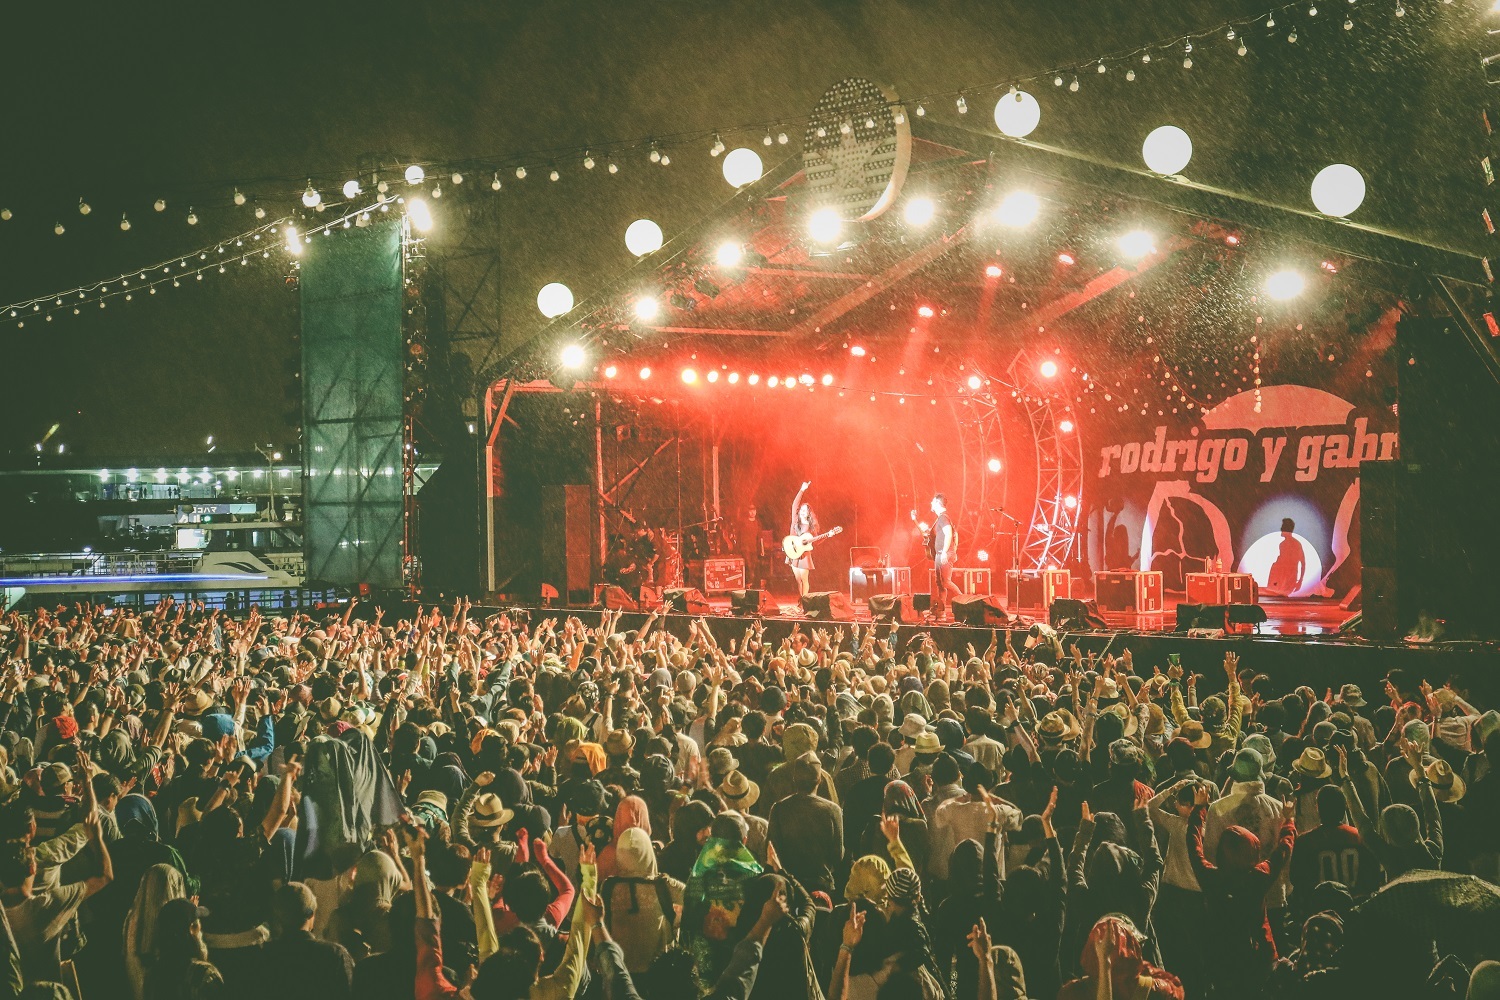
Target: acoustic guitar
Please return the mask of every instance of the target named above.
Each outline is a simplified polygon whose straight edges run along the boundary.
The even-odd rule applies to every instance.
[[[816,543],[841,533],[843,528],[840,526],[818,535],[807,533],[786,536],[783,540],[782,547],[786,558],[790,561],[798,559],[810,553]]]

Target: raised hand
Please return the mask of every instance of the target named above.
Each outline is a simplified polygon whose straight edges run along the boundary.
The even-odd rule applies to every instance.
[[[967,941],[976,958],[981,962],[989,962],[992,947],[991,940],[985,920],[981,917],[968,934]]]
[[[842,945],[851,950],[859,945],[863,937],[866,915],[864,911],[852,910],[849,917],[844,926],[842,934]]]
[[[1211,791],[1208,785],[1200,782],[1196,786],[1194,792],[1194,806],[1206,806],[1210,803]]]

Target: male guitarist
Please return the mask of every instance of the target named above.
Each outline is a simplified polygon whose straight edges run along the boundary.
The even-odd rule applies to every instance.
[[[820,532],[816,516],[803,500],[804,495],[811,485],[809,481],[803,483],[792,504],[789,535],[794,536],[815,536]],[[799,596],[806,596],[810,589],[810,573],[814,565],[810,547],[806,552],[794,558],[789,556],[788,562],[798,586]]]

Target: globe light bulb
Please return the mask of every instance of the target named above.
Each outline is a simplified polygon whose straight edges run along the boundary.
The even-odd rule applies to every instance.
[[[407,183],[414,186],[422,184],[425,180],[426,176],[424,168],[416,164],[407,167],[404,173],[404,177]]]

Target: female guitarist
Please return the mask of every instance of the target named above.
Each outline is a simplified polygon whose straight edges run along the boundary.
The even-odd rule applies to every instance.
[[[793,536],[813,535],[819,534],[817,517],[803,500],[803,496],[811,485],[810,481],[802,484],[792,504],[789,534]],[[810,589],[810,573],[814,565],[810,547],[807,552],[795,558],[788,558],[788,563],[796,580],[800,597],[808,594]]]

